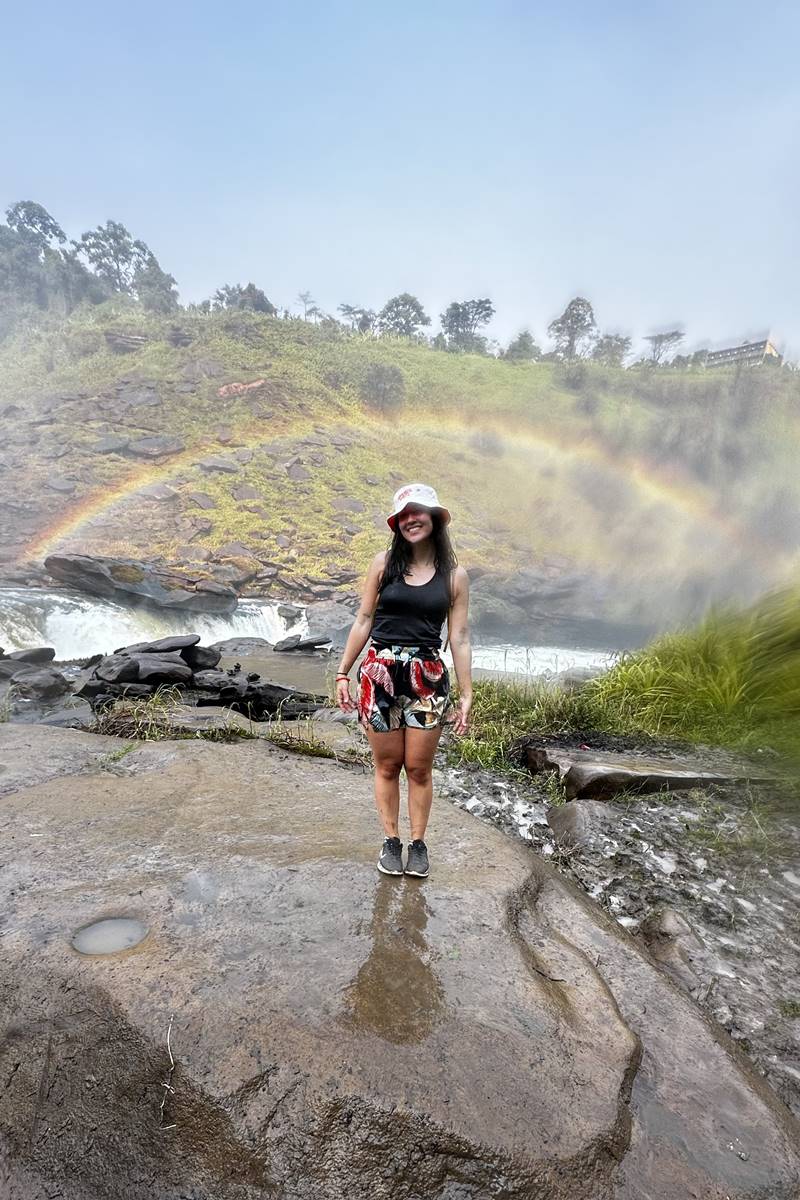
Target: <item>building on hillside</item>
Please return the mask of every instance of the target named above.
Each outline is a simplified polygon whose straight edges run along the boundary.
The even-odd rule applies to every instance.
[[[768,361],[772,365],[781,365],[783,359],[780,353],[768,338],[760,341],[746,342],[736,346],[706,353],[704,366],[709,367],[722,367],[736,365],[758,366]]]

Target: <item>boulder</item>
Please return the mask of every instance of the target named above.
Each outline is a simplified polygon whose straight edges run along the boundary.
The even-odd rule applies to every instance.
[[[238,556],[226,558],[222,561],[214,564],[210,568],[216,581],[222,584],[229,585],[238,591],[258,575],[261,569],[259,561],[251,557]]]
[[[41,664],[51,662],[55,657],[55,649],[50,647],[35,647],[37,648],[26,649],[10,652],[8,656],[8,659],[26,663]]]
[[[138,672],[136,678],[139,682],[165,684],[189,684],[192,679],[192,670],[179,653],[136,653],[131,660],[135,662]]]
[[[221,655],[257,655],[263,650],[271,647],[271,643],[261,637],[233,637],[212,643],[210,650],[219,651]]]
[[[187,500],[205,510],[216,508],[216,502],[211,496],[206,493],[193,491],[185,494]]]
[[[208,472],[236,473],[240,470],[241,464],[234,458],[228,458],[220,456],[208,456],[197,464],[203,471]]]
[[[49,476],[45,482],[47,487],[62,494],[72,494],[76,489],[77,483],[73,480],[67,479],[61,476]]]
[[[288,478],[294,481],[302,481],[312,478],[312,473],[300,463],[294,463],[287,468],[287,474]]]
[[[424,882],[384,879],[375,870],[376,828],[370,779],[331,762],[287,754],[260,739],[215,745],[195,740],[130,746],[122,739],[98,739],[93,763],[81,732],[32,727],[21,771],[17,727],[0,727],[0,761],[26,783],[31,763],[47,769],[69,748],[66,777],[6,795],[0,837],[13,847],[13,876],[0,944],[1,1147],[12,1200],[59,1190],[66,1196],[177,1197],[391,1200],[641,1200],[645,1197],[791,1200],[800,1179],[797,1123],[725,1038],[611,919],[521,844],[446,804],[434,805],[428,841],[437,848],[431,877]],[[136,918],[149,932],[136,950],[79,959],[69,945],[76,931],[109,915]]]
[[[18,678],[37,669],[37,665],[30,663],[9,658],[0,660],[0,680],[10,680]]]
[[[193,382],[200,382],[206,379],[212,379],[221,377],[226,373],[226,369],[222,363],[209,357],[198,357],[190,360],[183,368],[181,373],[184,379]]]
[[[131,442],[128,447],[128,452],[138,457],[153,458],[172,455],[182,452],[185,448],[185,443],[179,438],[166,435],[157,435],[139,439]]]
[[[214,560],[221,560],[230,558],[245,557],[249,557],[251,553],[250,547],[240,541],[235,541],[226,543],[216,549],[213,554]]]
[[[105,657],[94,667],[93,678],[100,680],[107,684],[112,684],[135,681],[139,678],[138,665],[135,659],[124,653],[117,653]],[[87,695],[82,682],[76,690],[79,695]]]
[[[230,685],[230,677],[225,670],[207,669],[202,669],[194,672],[192,686],[201,691],[216,692]]]
[[[598,850],[608,837],[616,818],[615,809],[604,803],[592,800],[573,800],[564,804],[551,807],[547,813],[547,821],[553,831],[558,842],[568,847],[579,846]]]
[[[201,639],[199,634],[169,636],[159,639],[132,644],[115,650],[114,654],[163,653],[178,652],[197,645]]]
[[[537,748],[527,747],[527,764],[532,771],[557,770],[568,799],[582,798],[607,799],[623,791],[643,793],[711,786],[715,784],[751,780],[764,780],[767,776],[747,763],[732,761],[730,771],[710,770],[703,762],[689,758],[662,758],[619,754],[612,751],[585,751],[552,747]]]
[[[211,669],[217,666],[221,657],[221,652],[215,649],[193,645],[180,650],[181,656],[193,672]]]
[[[117,398],[124,409],[155,408],[161,405],[161,398],[158,388],[154,383],[138,378],[129,378],[121,383],[117,390]]]
[[[45,568],[55,578],[81,591],[96,595],[118,599],[122,597],[136,603],[195,612],[232,612],[237,606],[237,595],[234,589],[212,581],[196,581],[188,576],[182,576],[174,569],[164,572],[149,564],[133,560],[72,554],[54,554],[45,559]]]
[[[273,648],[277,652],[294,650],[301,651],[307,651],[314,650],[329,643],[330,639],[326,635],[318,636],[309,636],[293,635],[276,643]]]
[[[53,668],[41,668],[27,671],[14,679],[14,688],[18,695],[27,698],[40,700],[51,699],[68,693],[71,689],[70,683],[61,672]]]
[[[118,453],[122,452],[128,447],[130,439],[114,435],[110,435],[98,440],[89,447],[92,452],[101,454]]]
[[[163,482],[156,482],[140,489],[139,494],[140,496],[160,502],[165,502],[175,499],[179,494],[176,489]]]

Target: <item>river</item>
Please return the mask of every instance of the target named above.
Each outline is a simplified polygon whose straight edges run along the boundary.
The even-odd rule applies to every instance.
[[[260,637],[272,644],[291,634],[306,634],[309,628],[302,607],[243,598],[233,614],[196,614],[141,607],[126,607],[107,600],[61,589],[0,588],[0,646],[7,652],[45,645],[54,647],[58,661],[87,657],[97,653],[109,653],[121,645],[178,634],[198,633],[203,645],[234,637]],[[476,670],[531,676],[552,673],[575,667],[608,667],[617,655],[607,648],[588,649],[548,644],[527,644],[473,638],[473,665]]]

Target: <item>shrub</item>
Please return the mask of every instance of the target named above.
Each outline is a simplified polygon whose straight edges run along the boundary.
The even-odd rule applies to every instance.
[[[405,380],[402,372],[397,366],[376,362],[368,366],[362,379],[360,390],[363,401],[377,411],[386,413],[394,411],[402,405],[405,397]]]

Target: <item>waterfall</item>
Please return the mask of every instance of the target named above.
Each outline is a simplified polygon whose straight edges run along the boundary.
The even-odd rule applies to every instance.
[[[54,647],[59,660],[85,657],[98,653],[109,653],[123,645],[177,634],[198,633],[203,645],[233,637],[259,637],[274,643],[291,633],[308,633],[307,620],[300,609],[295,622],[287,622],[278,612],[279,604],[243,599],[233,614],[206,614],[140,607],[128,608],[109,600],[63,591],[0,588],[0,645],[6,652],[45,645]]]

